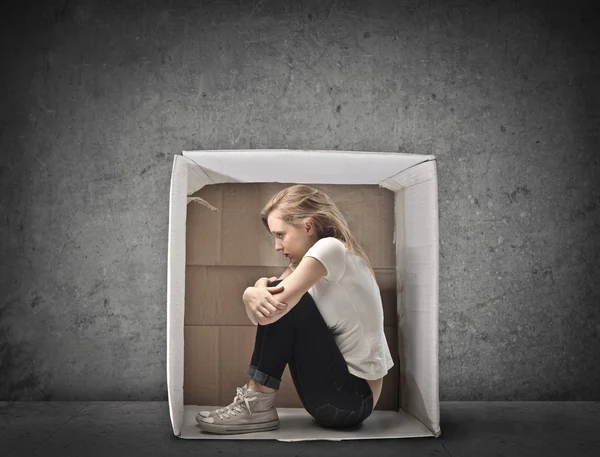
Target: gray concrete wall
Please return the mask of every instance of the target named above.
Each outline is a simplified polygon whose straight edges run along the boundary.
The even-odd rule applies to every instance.
[[[598,8],[571,1],[561,8],[543,2],[321,1],[194,2],[60,1],[1,6],[0,139],[0,259],[0,400],[166,400],[166,269],[169,183],[173,156],[184,149],[280,148],[391,151],[436,155],[439,169],[440,240],[440,400],[600,400],[599,233],[600,41],[597,30]]]

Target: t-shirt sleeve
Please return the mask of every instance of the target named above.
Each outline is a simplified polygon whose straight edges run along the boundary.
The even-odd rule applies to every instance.
[[[309,248],[304,257],[312,257],[318,259],[323,265],[327,271],[327,275],[323,278],[330,282],[338,282],[344,274],[346,266],[346,257],[347,249],[343,242],[334,237],[327,237],[319,240]]]

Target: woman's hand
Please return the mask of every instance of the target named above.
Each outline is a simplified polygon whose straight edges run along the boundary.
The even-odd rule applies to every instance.
[[[270,282],[273,282],[277,280],[278,278],[275,276],[270,278],[263,277],[256,281],[254,288],[255,287],[261,287],[266,288]]]
[[[273,294],[282,292],[284,288],[281,284],[273,287],[249,287],[244,291],[243,298],[244,303],[247,309],[255,318],[259,323],[263,323],[269,318],[277,314],[281,314],[287,307],[287,304],[281,302],[272,296]]]

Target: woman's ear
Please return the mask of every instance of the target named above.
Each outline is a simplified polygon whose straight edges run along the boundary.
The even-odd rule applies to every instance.
[[[308,235],[312,235],[315,233],[316,229],[314,221],[313,222],[310,218],[305,224],[306,230]]]

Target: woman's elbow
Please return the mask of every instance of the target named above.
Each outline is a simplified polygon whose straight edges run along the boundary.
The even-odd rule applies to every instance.
[[[301,300],[302,295],[286,292],[285,289],[282,293],[273,294],[273,297],[278,300],[278,301],[287,305],[286,311],[297,304]]]

